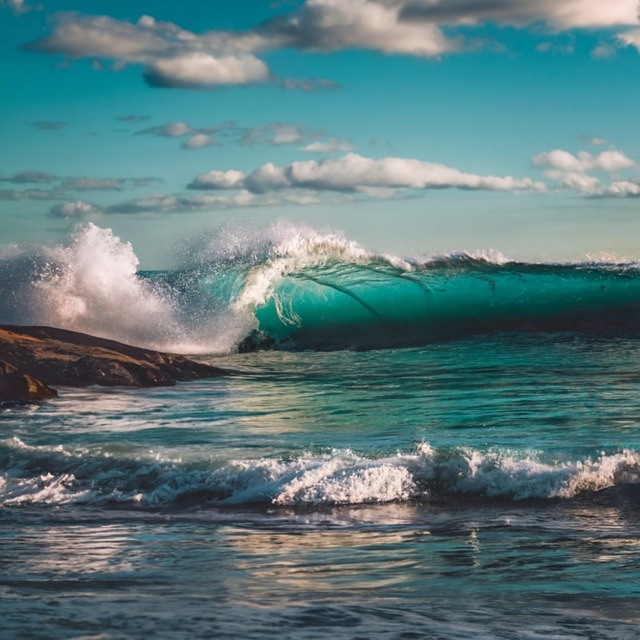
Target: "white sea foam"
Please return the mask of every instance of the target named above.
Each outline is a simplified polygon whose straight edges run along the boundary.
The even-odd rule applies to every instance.
[[[152,452],[144,456],[120,458],[102,453],[53,447],[31,447],[15,438],[0,444],[14,451],[16,468],[6,470],[0,481],[0,505],[92,503],[114,502],[150,507],[160,507],[193,500],[222,505],[263,504],[286,505],[345,505],[398,502],[436,498],[454,499],[458,495],[519,500],[569,498],[623,484],[640,482],[640,452],[627,450],[576,460],[542,460],[533,453],[469,449],[439,450],[425,443],[418,444],[415,452],[373,458],[359,455],[349,450],[335,450],[324,453],[305,453],[291,459],[236,460],[187,465]],[[38,460],[38,472],[26,476],[22,470],[24,462]]]
[[[121,241],[111,230],[88,224],[76,229],[67,245],[12,248],[0,254],[4,274],[0,295],[3,303],[0,309],[0,322],[22,324],[42,324],[78,331],[146,347],[193,353],[230,350],[238,338],[225,331],[225,318],[190,319],[179,306],[173,292],[141,277],[137,272],[139,261],[130,243]]]
[[[131,244],[120,239],[113,232],[90,223],[77,227],[66,244],[53,246],[0,246],[0,323],[50,325],[153,348],[193,353],[230,351],[256,326],[255,309],[267,301],[282,278],[298,270],[336,263],[365,264],[375,261],[410,271],[412,265],[394,256],[376,256],[357,243],[331,232],[320,233],[312,229],[281,222],[260,230],[243,227],[228,227],[206,234],[184,248],[180,257],[186,270],[192,269],[197,277],[189,282],[191,290],[183,291],[140,276],[138,259]],[[207,299],[206,281],[214,284],[228,273],[236,273],[237,284],[220,300]],[[296,317],[292,310],[281,309],[283,319]]]
[[[189,353],[230,353],[259,326],[260,307],[272,302],[276,316],[272,327],[262,316],[265,331],[274,330],[277,341],[287,337],[287,328],[305,326],[297,305],[307,292],[321,303],[327,287],[351,296],[351,286],[365,293],[387,291],[390,306],[410,310],[404,299],[398,297],[398,280],[421,285],[420,274],[432,266],[469,265],[478,260],[500,266],[509,260],[497,251],[452,254],[422,261],[407,261],[396,256],[374,253],[337,233],[318,231],[281,222],[264,229],[229,227],[202,234],[198,241],[187,244],[180,255],[180,269],[165,277],[143,277],[138,271],[139,261],[130,243],[121,241],[112,231],[89,224],[78,227],[64,246],[0,246],[0,323],[53,325],[151,348]],[[415,317],[408,313],[410,328],[419,328],[414,339],[421,340],[427,288],[422,285]],[[493,289],[475,287],[479,315],[494,307]],[[617,301],[613,288],[597,288],[603,304]],[[345,337],[345,345],[359,344],[358,328],[345,323],[353,334]],[[304,291],[284,285],[280,291],[277,287],[287,278],[297,278]],[[336,319],[335,326],[340,326],[340,308],[327,309],[326,316]],[[629,292],[619,283],[627,302],[635,289],[629,285]],[[443,305],[444,313],[456,314],[455,300],[452,306]],[[350,296],[367,309],[366,297]],[[438,319],[431,313],[430,322]],[[461,295],[470,296],[466,289]]]

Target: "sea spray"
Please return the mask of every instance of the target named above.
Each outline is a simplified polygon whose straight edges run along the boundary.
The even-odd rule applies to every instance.
[[[0,323],[52,325],[148,347],[186,353],[225,353],[266,348],[325,350],[394,348],[421,345],[462,336],[508,332],[544,332],[637,333],[640,329],[640,270],[636,263],[532,264],[512,262],[498,252],[459,253],[414,261],[372,252],[339,234],[282,223],[262,229],[229,226],[211,231],[183,247],[176,270],[161,272],[141,272],[133,247],[108,230],[89,224],[77,227],[66,246],[6,247],[0,252]]]
[[[4,477],[0,477],[0,506],[23,504],[78,504],[101,505],[112,503],[133,507],[172,508],[176,506],[286,505],[346,505],[433,500],[454,502],[461,497],[480,500],[498,498],[516,501],[566,499],[593,494],[606,489],[640,482],[640,453],[627,449],[609,452],[597,452],[593,457],[557,459],[532,452],[497,449],[483,450],[467,447],[438,449],[426,443],[418,443],[413,452],[374,457],[337,449],[317,453],[305,452],[283,459],[272,458],[184,461],[152,452],[132,452],[128,455],[100,448],[84,449],[56,446],[29,446],[17,438],[0,441],[0,457]]]

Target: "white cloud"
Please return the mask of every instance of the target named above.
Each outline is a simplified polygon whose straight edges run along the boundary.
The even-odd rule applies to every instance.
[[[191,183],[190,188],[195,189],[231,189],[240,188],[246,176],[243,172],[235,170],[228,170],[226,171],[213,171],[199,176]]]
[[[640,180],[636,181],[614,181],[609,186],[602,190],[599,195],[603,196],[618,197],[640,197]]]
[[[144,77],[150,85],[162,87],[210,88],[222,85],[242,84],[265,81],[271,76],[266,64],[251,53],[252,49],[259,49],[261,38],[249,32],[245,34],[232,34],[225,32],[213,32],[197,35],[168,22],[160,22],[149,16],[142,16],[135,24],[118,20],[105,16],[93,16],[76,13],[57,14],[55,27],[49,35],[28,45],[28,49],[55,54],[61,54],[73,59],[88,58],[107,58],[115,61],[118,68],[131,63],[144,65]]]
[[[89,214],[99,213],[102,211],[101,208],[82,200],[77,200],[56,205],[50,208],[48,216],[62,218],[76,218],[83,217]]]
[[[584,173],[576,172],[560,173],[557,177],[562,187],[574,190],[586,195],[599,193],[600,188],[600,181],[595,177]]]
[[[534,166],[546,168],[545,174],[548,178],[558,181],[560,187],[575,191],[584,196],[603,197],[621,197],[637,195],[638,181],[624,179],[618,174],[626,172],[637,167],[636,163],[622,152],[615,150],[608,150],[596,155],[581,151],[575,155],[560,148],[555,150],[538,154],[532,160]],[[603,186],[600,179],[592,174],[594,172],[613,174],[614,178],[609,184]],[[588,139],[595,144],[603,144],[607,141],[600,138]]]
[[[144,77],[150,85],[158,87],[203,88],[271,82],[286,88],[307,91],[337,87],[330,79],[277,78],[260,55],[264,52],[286,48],[327,52],[350,49],[366,49],[388,54],[399,54],[429,58],[485,46],[486,38],[475,42],[471,28],[490,23],[517,28],[546,26],[552,35],[577,29],[633,28],[639,26],[637,0],[464,0],[307,0],[300,5],[246,31],[213,31],[194,33],[169,22],[163,22],[147,15],[132,23],[105,16],[94,16],[78,13],[57,13],[52,31],[44,37],[28,45],[27,49],[79,59],[88,58],[99,68],[104,68],[103,59],[112,60],[111,68],[118,70],[129,64],[142,65]],[[640,48],[640,30],[619,33],[618,44]],[[573,45],[541,43],[542,50],[561,49],[570,52]],[[597,57],[609,50],[604,42],[593,51]],[[10,0],[15,8],[27,6],[20,0]]]
[[[210,135],[203,133],[199,133],[192,136],[185,142],[181,146],[182,148],[187,149],[198,149],[207,147],[215,145],[216,143],[215,139]]]
[[[418,160],[393,157],[374,159],[351,153],[338,158],[294,162],[281,168],[272,163],[266,163],[246,177],[236,171],[233,180],[225,181],[221,178],[226,172],[213,172],[199,176],[188,186],[193,189],[211,189],[244,188],[254,193],[264,193],[287,189],[306,189],[312,191],[360,192],[383,189],[385,196],[389,196],[389,189],[432,189],[451,188],[506,191],[544,191],[545,185],[527,178],[517,179],[510,176],[487,176],[465,173],[447,166]]]
[[[152,86],[161,87],[192,88],[208,88],[223,85],[238,85],[268,81],[270,74],[267,65],[261,60],[252,55],[230,56],[222,56],[218,57],[205,53],[194,52],[185,55],[168,58],[161,58],[148,63],[144,73],[145,80]]]
[[[476,0],[471,2],[467,0],[391,0],[392,4],[401,6],[401,16],[406,19],[423,20],[449,25],[474,25],[486,22],[492,22],[500,25],[520,27],[541,22],[556,30],[568,30],[576,28],[590,28],[611,27],[638,24],[638,9],[636,0],[610,0],[606,2],[599,0]]]
[[[353,150],[353,145],[347,140],[334,137],[331,137],[325,141],[316,141],[308,144],[301,148],[302,151],[318,153],[323,153],[348,152]]]
[[[576,156],[560,148],[555,150],[538,154],[533,159],[533,165],[537,167],[549,167],[567,172],[584,172],[596,170],[611,172],[634,167],[636,163],[623,153],[615,150],[605,151],[596,156],[581,150]]]
[[[364,48],[388,53],[407,54],[423,57],[435,57],[458,50],[462,47],[461,39],[447,39],[437,24],[430,22],[401,20],[402,2],[378,2],[371,0],[308,0],[299,10],[267,22],[262,26],[261,33],[280,41],[280,46],[290,46],[306,49],[328,51],[355,48]]]
[[[624,46],[630,46],[635,47],[640,52],[640,29],[621,33],[618,36],[618,41]]]

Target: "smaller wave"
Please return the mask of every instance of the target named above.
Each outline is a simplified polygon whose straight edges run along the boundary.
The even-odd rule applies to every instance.
[[[419,443],[413,452],[379,457],[367,457],[348,450],[334,450],[321,453],[308,452],[289,459],[272,459],[217,461],[186,463],[152,454],[146,456],[124,457],[97,451],[65,449],[61,447],[32,447],[14,438],[0,443],[0,460],[3,470],[0,480],[0,506],[89,504],[155,508],[190,506],[268,505],[297,506],[345,505],[433,500],[453,501],[462,496],[480,499],[541,500],[566,499],[593,494],[612,487],[640,483],[640,453],[627,449],[574,460],[551,460],[533,453],[492,450],[484,451],[471,448],[437,449],[426,443]]]

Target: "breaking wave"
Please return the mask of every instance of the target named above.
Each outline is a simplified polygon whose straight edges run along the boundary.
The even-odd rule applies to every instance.
[[[116,237],[111,231],[91,224],[76,229],[67,245],[0,248],[0,322],[11,324],[45,324],[89,333],[142,346],[192,353],[216,353],[263,348],[308,349],[363,349],[411,346],[465,335],[509,331],[544,331],[637,332],[640,327],[640,269],[636,263],[529,264],[513,262],[498,253],[458,254],[421,260],[407,260],[391,255],[375,254],[339,235],[279,224],[261,232],[224,228],[187,246],[179,269],[163,272],[141,272],[132,246]]]
[[[335,450],[317,453],[308,452],[285,459],[266,458],[250,460],[184,462],[154,453],[124,455],[102,450],[72,449],[59,446],[29,446],[16,437],[0,442],[0,506],[39,504],[119,505],[134,508],[198,507],[244,505],[316,506],[439,500],[453,501],[457,498],[528,500],[568,499],[596,493],[606,489],[637,484],[640,480],[640,452],[626,449],[607,453],[602,451],[584,459],[554,459],[534,453],[466,448],[438,449],[420,442],[412,453],[397,453],[383,457],[366,457],[349,450]]]

